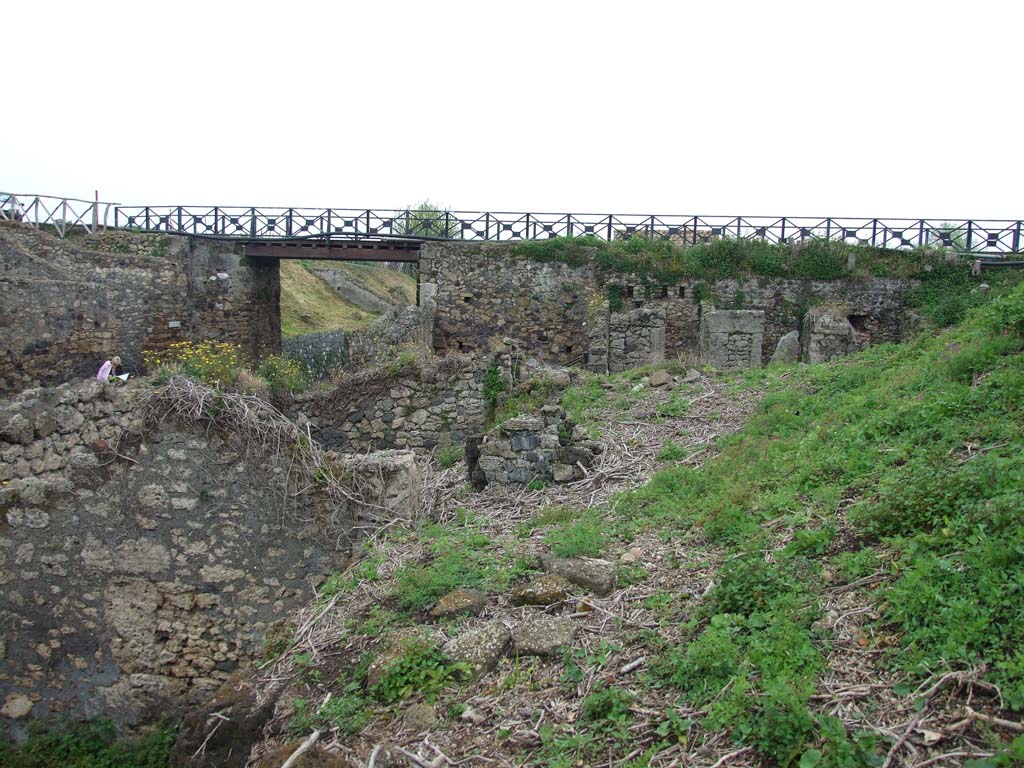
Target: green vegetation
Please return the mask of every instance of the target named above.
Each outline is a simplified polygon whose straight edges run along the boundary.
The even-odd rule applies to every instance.
[[[460,446],[453,445],[439,450],[437,454],[437,459],[438,463],[441,467],[446,469],[451,467],[463,459],[464,453],[464,449]]]
[[[309,333],[341,329],[350,330],[364,328],[379,316],[375,313],[370,312],[343,299],[324,281],[311,273],[299,262],[282,260],[280,264],[281,295],[280,300],[282,335],[287,337]]]
[[[412,638],[403,644],[402,652],[390,660],[386,665],[380,679],[371,691],[382,703],[394,703],[414,694],[433,700],[439,691],[457,680],[459,676],[466,672],[464,665],[452,664],[436,646],[422,639]]]
[[[352,282],[394,306],[416,305],[417,283],[414,276],[400,270],[386,267],[379,263],[356,262],[333,260],[301,260],[297,262],[307,269],[326,269],[343,274]]]
[[[590,763],[591,759],[607,753],[609,749],[619,750],[627,744],[630,736],[629,728],[632,718],[630,708],[636,696],[621,688],[598,683],[583,701],[581,720],[587,727],[585,732],[570,734],[556,724],[541,727],[540,733],[542,748],[536,764],[566,768]]]
[[[595,264],[607,272],[636,275],[653,283],[672,284],[691,278],[712,279],[753,275],[826,279],[847,277],[918,275],[926,264],[940,263],[942,251],[902,251],[847,244],[835,241],[813,240],[791,245],[777,245],[759,239],[727,238],[685,247],[666,240],[657,240],[636,236],[626,240],[605,241],[592,236],[523,242],[512,247],[513,252],[541,262],[559,261],[574,265]],[[852,273],[847,269],[852,260],[854,264]],[[609,302],[615,299],[610,292]]]
[[[144,365],[155,374],[155,378],[158,383],[175,374],[184,374],[215,387],[227,388],[234,384],[238,378],[241,367],[239,346],[230,343],[206,340],[198,342],[186,341],[175,342],[162,352],[148,351],[143,352]]]
[[[231,343],[206,340],[200,342],[184,341],[173,343],[163,352],[143,351],[144,363],[152,374],[155,383],[162,384],[175,375],[186,375],[220,390],[235,390],[274,395],[304,391],[309,384],[300,362],[269,354],[258,366],[258,374],[242,366],[240,347]]]
[[[1008,709],[1024,711],[1024,605],[1015,586],[1024,582],[1024,418],[1024,286],[969,312],[965,325],[907,345],[878,347],[840,363],[806,368],[782,386],[775,371],[760,372],[773,387],[759,412],[741,432],[723,441],[721,455],[699,470],[681,466],[660,472],[646,486],[619,499],[617,528],[624,536],[645,527],[702,537],[727,547],[730,555],[705,603],[689,623],[690,644],[661,648],[651,684],[674,687],[706,714],[701,724],[708,729],[728,728],[734,740],[784,764],[801,756],[801,765],[876,765],[875,737],[867,733],[848,734],[836,719],[812,715],[808,701],[823,665],[824,641],[813,629],[825,571],[853,580],[875,572],[888,583],[874,595],[880,616],[873,635],[890,663],[912,679],[946,669],[985,663],[989,681],[1000,686]],[[845,552],[832,552],[838,530],[844,530]],[[776,539],[781,531],[798,532],[784,547]]]
[[[961,322],[972,308],[985,305],[993,299],[1010,291],[1024,279],[1024,272],[1017,270],[1001,270],[985,272],[983,281],[991,286],[990,293],[983,293],[976,288],[982,280],[971,277],[969,267],[961,265],[952,266],[941,264],[921,276],[922,284],[909,292],[906,298],[907,304],[918,311],[937,327],[946,327]]]
[[[352,736],[360,732],[372,718],[368,702],[358,691],[358,686],[348,686],[342,695],[333,697],[315,712],[311,709],[310,702],[306,699],[295,699],[292,704],[293,714],[287,725],[291,735],[297,738],[306,736],[314,729],[337,728],[341,736]]]
[[[493,423],[500,402],[506,387],[505,381],[501,374],[500,366],[497,359],[492,359],[485,372],[483,384],[483,395],[485,410],[485,418],[488,423]]]
[[[297,361],[274,355],[269,355],[261,361],[258,371],[259,376],[265,381],[271,394],[296,393],[304,391],[308,385],[306,377],[301,365]]]
[[[609,543],[606,522],[597,514],[590,512],[557,527],[547,533],[544,540],[550,547],[552,552],[559,557],[601,556]]]
[[[572,265],[595,264],[606,272],[633,276],[647,283],[648,298],[652,284],[671,284],[699,278],[692,288],[692,300],[697,304],[710,296],[705,280],[759,276],[825,279],[881,277],[914,277],[923,283],[907,295],[907,303],[939,328],[961,322],[970,308],[982,305],[1021,282],[1024,274],[1017,270],[986,271],[983,281],[991,284],[991,295],[976,290],[981,280],[971,277],[969,264],[947,264],[948,249],[893,250],[821,240],[781,246],[756,239],[726,238],[686,247],[671,242],[640,237],[609,242],[590,236],[525,242],[512,246],[512,252],[540,262],[563,262]],[[621,286],[613,284],[608,287],[608,300],[611,311],[622,309],[624,301]],[[726,304],[726,308],[739,309],[747,305],[743,290],[738,290]],[[799,321],[808,308],[806,300],[792,308],[792,318]]]
[[[517,416],[537,413],[542,406],[550,402],[563,389],[563,385],[554,379],[538,376],[521,383],[513,393],[506,393],[504,383],[498,375],[498,370],[495,363],[494,372],[496,385],[490,385],[491,369],[488,369],[485,381],[485,398],[490,405],[489,392],[493,392],[494,410],[491,423],[501,424]]]
[[[403,235],[418,237],[452,239],[461,239],[461,226],[455,217],[448,216],[445,209],[427,200],[414,207],[409,207],[405,214],[396,219],[396,225]]]
[[[0,741],[0,764],[6,768],[127,768],[167,768],[176,734],[175,729],[162,726],[153,732],[135,737],[118,739],[114,725],[108,721],[92,721],[49,731],[34,731],[25,742],[15,745]]]
[[[485,590],[498,591],[506,588],[526,570],[525,565],[494,548],[491,538],[481,533],[474,523],[454,529],[431,525],[422,533],[430,542],[431,561],[424,564],[418,563],[405,566],[395,574],[394,596],[400,609],[407,612],[417,612],[429,609],[439,597],[457,588],[475,587]]]

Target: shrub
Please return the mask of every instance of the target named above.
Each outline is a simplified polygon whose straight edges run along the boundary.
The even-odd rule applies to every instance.
[[[582,720],[592,725],[597,732],[615,739],[624,739],[628,734],[628,724],[631,718],[630,707],[636,698],[624,689],[614,686],[608,686],[598,683],[582,702]]]
[[[567,558],[585,556],[596,557],[601,555],[608,545],[609,538],[604,522],[597,515],[587,515],[548,532],[544,539],[556,556]]]
[[[442,449],[437,454],[437,460],[439,465],[446,469],[451,467],[463,459],[464,453],[464,449],[459,446],[452,445]]]
[[[266,381],[271,394],[278,395],[286,393],[296,393],[304,391],[308,385],[306,377],[301,366],[297,361],[270,354],[261,363],[259,367],[259,375]]]
[[[215,387],[225,388],[235,383],[241,369],[239,347],[235,344],[205,340],[200,342],[184,341],[172,343],[164,352],[145,351],[143,355],[145,366],[159,376],[161,369],[170,368]]]
[[[63,730],[46,731],[34,730],[25,742],[16,745],[0,742],[0,764],[7,768],[92,768],[121,768],[126,765],[135,768],[166,768],[175,739],[175,729],[164,726],[150,734],[118,739],[114,725],[108,721],[91,721],[73,725]]]

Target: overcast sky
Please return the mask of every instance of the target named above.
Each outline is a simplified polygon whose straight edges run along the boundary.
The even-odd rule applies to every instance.
[[[687,214],[1021,218],[1021,203],[1024,2],[963,2],[599,2],[301,2],[76,2],[8,2],[3,7],[0,190],[100,198],[127,204],[170,204],[401,207],[429,199],[452,209]]]

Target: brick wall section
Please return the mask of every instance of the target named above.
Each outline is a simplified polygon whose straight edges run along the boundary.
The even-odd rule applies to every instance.
[[[80,235],[64,240],[13,221],[0,224],[0,393],[12,393],[31,386],[56,384],[75,377],[92,375],[110,354],[118,354],[129,371],[141,370],[143,349],[161,349],[178,339],[214,339],[239,343],[251,358],[280,348],[279,278],[277,261],[246,264],[232,244],[177,237],[136,234],[122,231]]]

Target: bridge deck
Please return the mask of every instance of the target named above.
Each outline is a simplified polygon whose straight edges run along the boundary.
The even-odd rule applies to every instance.
[[[357,241],[353,242],[313,240],[289,241],[249,241],[243,243],[244,253],[247,257],[279,259],[305,259],[351,261],[408,262],[418,263],[420,243],[415,241]]]

